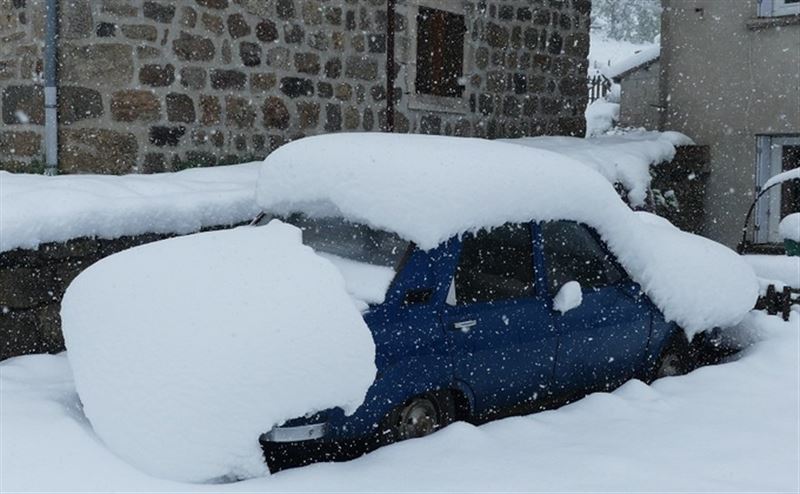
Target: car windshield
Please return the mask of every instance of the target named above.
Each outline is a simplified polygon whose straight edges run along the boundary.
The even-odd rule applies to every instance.
[[[339,270],[345,280],[348,291],[364,310],[367,305],[382,303],[411,243],[390,232],[374,229],[365,225],[351,222],[337,217],[310,217],[300,213],[296,213],[286,216],[264,216],[258,223],[263,224],[274,218],[296,226],[302,230],[304,244],[315,250],[318,254],[332,262]]]
[[[280,219],[301,229],[303,233],[303,243],[311,247],[316,251],[334,255],[342,258],[361,263],[397,269],[411,242],[402,239],[394,233],[374,229],[362,224],[354,223],[337,217],[314,218],[298,213]]]

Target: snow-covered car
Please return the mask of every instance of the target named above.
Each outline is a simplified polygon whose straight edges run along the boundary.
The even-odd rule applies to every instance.
[[[304,243],[338,267],[375,340],[377,375],[362,405],[350,416],[336,408],[307,414],[274,427],[260,437],[269,461],[275,468],[319,459],[348,457],[389,442],[426,435],[456,420],[483,421],[563,403],[593,391],[611,389],[632,378],[647,380],[681,373],[687,366],[688,339],[696,333],[737,322],[753,305],[757,293],[752,271],[730,249],[678,230],[664,220],[628,209],[603,177],[561,154],[474,139],[370,134],[308,138],[285,146],[266,159],[260,175],[258,198],[266,213],[257,223],[278,219],[302,229]]]
[[[264,452],[272,469],[314,460],[347,458],[391,441],[427,435],[455,420],[481,421],[551,406],[596,390],[610,389],[631,378],[651,379],[684,371],[687,343],[697,334],[738,324],[755,303],[759,286],[752,270],[736,253],[709,240],[680,231],[660,217],[630,210],[603,175],[562,153],[479,139],[370,133],[317,136],[295,141],[276,150],[261,164],[255,196],[264,216],[253,226],[190,235],[139,246],[102,259],[82,272],[65,292],[61,314],[68,356],[85,414],[100,439],[120,457],[153,475],[187,482],[250,478],[268,473]]]

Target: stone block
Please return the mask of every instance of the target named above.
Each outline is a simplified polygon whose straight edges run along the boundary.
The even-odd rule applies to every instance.
[[[101,117],[104,113],[101,93],[93,89],[76,86],[64,86],[59,89],[59,94],[58,101],[60,124],[67,125],[82,120]]]
[[[197,12],[194,8],[188,6],[184,6],[181,10],[181,18],[180,22],[181,26],[188,28],[193,28],[196,26],[198,17]]]
[[[568,35],[564,48],[565,49],[565,53],[571,56],[582,58],[586,58],[588,56],[589,48],[589,34],[582,32],[579,32]]]
[[[199,104],[201,115],[201,123],[204,125],[213,125],[220,124],[222,120],[222,110],[220,102],[216,96],[202,95],[200,97]]]
[[[135,136],[131,133],[114,131],[100,128],[84,128],[80,129],[65,129],[60,132],[60,142],[61,146],[60,161],[60,168],[67,173],[87,172],[96,173],[110,173],[115,174],[130,173],[136,165],[138,152],[138,146]]]
[[[276,129],[283,130],[288,129],[290,122],[290,114],[287,107],[281,99],[277,97],[271,96],[266,99],[262,108],[264,126],[268,129]]]
[[[291,98],[295,98],[303,96],[312,96],[314,93],[314,82],[308,79],[293,77],[285,77],[280,79],[280,88],[282,92]]]
[[[175,69],[173,65],[169,64],[163,65],[152,64],[142,65],[139,71],[139,82],[144,85],[155,87],[165,87],[171,85],[175,80]]]
[[[150,1],[146,1],[143,5],[143,14],[145,18],[148,18],[160,23],[171,23],[175,15],[176,9],[175,5],[171,5],[168,3],[162,3]]]
[[[325,64],[324,70],[326,78],[331,79],[336,79],[340,77],[342,72],[342,61],[338,58],[333,58],[328,60]]]
[[[248,98],[231,96],[227,96],[225,100],[226,114],[226,124],[241,128],[251,128],[255,122],[256,112],[251,102]]]
[[[225,25],[222,17],[212,14],[206,13],[202,13],[202,22],[204,27],[209,31],[216,35],[221,35],[225,29]]]
[[[286,43],[291,44],[297,44],[302,43],[305,36],[305,32],[301,25],[297,24],[288,24],[284,26],[284,39]]]
[[[360,124],[360,114],[358,108],[354,106],[349,106],[345,108],[343,116],[343,125],[346,130],[355,130],[359,128]]]
[[[342,126],[342,118],[341,107],[338,105],[330,103],[326,105],[326,109],[325,122],[324,129],[329,132],[336,132],[341,130]]]
[[[60,66],[60,83],[65,84],[73,84],[94,87],[104,87],[115,88],[125,86],[131,82],[134,73],[133,56],[133,49],[132,45],[114,43],[108,44],[101,43],[78,46],[67,43],[62,49],[62,62]]]
[[[88,0],[70,0],[72,1],[62,3],[60,11],[60,34],[66,39],[78,39],[90,37],[94,27],[91,4]]]
[[[279,34],[277,27],[274,22],[268,19],[262,19],[256,26],[256,36],[258,40],[265,43],[269,43],[278,40]]]
[[[319,55],[312,53],[295,53],[294,57],[295,67],[297,72],[315,75],[320,72],[321,68]]]
[[[139,11],[137,6],[133,4],[128,0],[102,0],[101,12],[121,17],[134,17],[138,16]]]
[[[250,75],[250,86],[251,90],[258,91],[267,91],[272,89],[276,85],[277,81],[275,74],[271,73],[254,73]]]
[[[352,98],[353,90],[352,86],[347,83],[340,83],[335,86],[334,92],[334,96],[338,99],[342,101],[348,101]]]
[[[213,69],[210,74],[211,86],[212,88],[225,90],[234,89],[244,89],[247,81],[247,76],[245,73],[238,70],[233,70]]]
[[[153,92],[146,90],[123,90],[112,93],[110,104],[111,113],[113,120],[124,122],[135,122],[133,121],[148,122],[159,120],[161,105],[159,99]]]
[[[235,39],[249,35],[251,32],[251,28],[242,14],[235,13],[237,14],[231,14],[227,19],[227,23],[228,31],[232,39]]]
[[[345,75],[348,77],[363,80],[375,80],[378,75],[378,62],[374,59],[356,56],[351,56],[346,59],[345,66]]]
[[[206,8],[224,10],[222,9],[227,9],[229,4],[227,0],[196,0],[196,3],[201,6]]]
[[[97,25],[95,31],[96,37],[112,37],[116,36],[116,30],[117,26],[115,24],[107,22],[102,22]]]
[[[190,96],[180,93],[170,93],[166,95],[166,109],[168,120],[171,122],[192,123],[195,121],[196,117],[193,100]]]
[[[320,104],[315,102],[302,101],[297,103],[298,126],[302,129],[316,128],[319,122],[320,110]]]
[[[239,55],[243,65],[250,67],[260,65],[262,60],[261,58],[262,54],[260,44],[249,42],[241,42],[239,45]]]
[[[29,124],[42,125],[44,122],[44,95],[42,86],[26,85],[16,85],[3,88],[2,93],[2,119],[4,124]]]
[[[486,26],[486,41],[488,45],[494,48],[505,48],[508,46],[509,38],[509,30],[505,27],[493,22],[489,22]]]
[[[295,14],[295,9],[294,0],[276,0],[276,13],[280,19],[286,20],[294,18]]]
[[[121,26],[121,30],[124,36],[130,39],[154,42],[158,39],[158,30],[153,25],[139,24],[134,25],[125,25]]]
[[[215,48],[213,43],[210,39],[200,36],[190,34],[182,31],[178,39],[173,40],[173,51],[180,60],[187,61],[210,61],[214,58],[215,52]]]
[[[7,157],[35,157],[40,155],[42,138],[39,133],[32,131],[2,131],[0,134],[0,155],[4,159]]]
[[[154,126],[150,128],[149,137],[149,141],[156,146],[162,147],[163,146],[177,147],[180,142],[180,139],[186,134],[186,128],[183,126],[176,126],[172,127],[168,126]]]

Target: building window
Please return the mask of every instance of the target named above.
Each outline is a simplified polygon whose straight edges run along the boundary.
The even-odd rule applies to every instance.
[[[464,89],[462,85],[464,56],[464,45],[465,19],[463,15],[437,9],[420,6],[417,18],[417,54],[415,87],[417,93],[443,97],[460,98]]]
[[[782,243],[779,233],[779,224],[781,219],[789,214],[800,211],[800,182],[795,180],[774,187],[761,198],[756,206],[755,225],[755,243]],[[782,172],[800,168],[800,135],[795,136],[758,136],[756,182],[756,192],[760,192],[763,185],[769,178]]]
[[[759,16],[766,17],[796,15],[800,15],[800,0],[759,0]]]

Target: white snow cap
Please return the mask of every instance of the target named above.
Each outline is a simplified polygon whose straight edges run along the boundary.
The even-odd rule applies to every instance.
[[[68,175],[52,177],[28,174],[14,174],[0,170],[0,229],[0,252],[18,248],[36,248],[40,243],[61,242],[78,237],[91,236],[110,238],[147,233],[191,233],[204,227],[238,223],[252,218],[257,212],[253,194],[258,165],[254,163],[193,169],[172,173],[115,176],[103,175]]]
[[[62,325],[77,390],[94,430],[112,451],[151,475],[183,481],[206,481],[223,478],[246,478],[268,473],[258,439],[260,434],[291,418],[340,405],[349,414],[360,405],[375,376],[374,343],[369,330],[346,291],[340,271],[301,243],[301,231],[275,220],[265,226],[195,234],[140,246],[105,258],[81,273],[67,289],[62,305]]]
[[[638,51],[633,55],[617,62],[603,71],[604,75],[611,80],[637,67],[654,61],[659,58],[661,49],[660,44],[656,44],[645,48]]]
[[[800,242],[800,213],[794,213],[788,215],[781,220],[779,227],[779,234],[782,239],[788,239],[796,242]]]
[[[735,325],[754,305],[759,289],[752,269],[735,252],[710,240],[667,227],[645,223],[623,203],[608,180],[588,166],[562,154],[482,139],[374,133],[364,134],[355,133],[309,137],[288,144],[273,152],[262,164],[258,187],[258,202],[266,210],[280,215],[299,211],[311,215],[337,215],[375,227],[392,231],[428,250],[454,236],[469,231],[499,226],[507,222],[574,220],[595,228],[631,275],[670,320],[678,322],[690,335],[708,328]]]
[[[575,159],[599,172],[612,183],[621,183],[628,193],[628,199],[633,206],[642,206],[645,202],[651,180],[650,167],[673,160],[678,146],[695,144],[690,138],[678,132],[657,132],[637,130],[613,135],[605,135],[585,138],[555,136],[508,139],[503,141],[530,147],[553,151]]]
[[[776,184],[796,179],[800,179],[800,168],[793,168],[795,169],[788,170],[773,176],[765,182],[766,183],[762,186],[762,190],[766,189]]]

